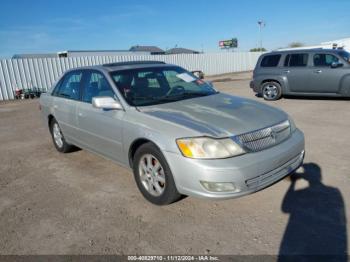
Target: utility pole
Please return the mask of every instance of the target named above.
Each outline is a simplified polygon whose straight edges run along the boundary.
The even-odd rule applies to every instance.
[[[259,28],[259,40],[260,50],[262,53],[262,28],[266,26],[266,24],[263,20],[259,20],[258,22]]]

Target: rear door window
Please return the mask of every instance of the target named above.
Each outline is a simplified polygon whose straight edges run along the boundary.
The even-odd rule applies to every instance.
[[[82,71],[75,71],[67,74],[64,78],[61,84],[57,93],[55,94],[58,96],[63,97],[68,99],[79,100],[80,96],[80,85],[82,77]]]
[[[330,67],[333,62],[339,62],[339,60],[336,56],[329,54],[315,54],[313,58],[313,60],[314,66],[319,67]]]
[[[268,55],[263,58],[261,62],[261,67],[277,67],[279,63],[281,56],[282,55],[277,54],[275,55]]]
[[[304,54],[299,53],[301,54],[288,54],[286,57],[284,64],[284,66],[291,67],[302,67],[307,66],[308,60],[308,54],[302,53]]]

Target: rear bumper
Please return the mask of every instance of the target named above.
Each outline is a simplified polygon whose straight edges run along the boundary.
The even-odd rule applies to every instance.
[[[220,199],[226,199],[238,197],[256,192],[273,184],[290,174],[295,170],[302,165],[304,157],[304,137],[302,131],[296,130],[289,139],[278,145],[268,149],[255,153],[251,153],[227,159],[211,160],[202,160],[188,159],[177,153],[164,152],[165,156],[172,171],[177,188],[181,194],[205,198]],[[233,183],[235,188],[233,191],[225,192],[212,192],[203,187],[200,181],[215,183]]]
[[[260,93],[259,87],[253,79],[251,82],[250,80],[250,88],[256,93]]]

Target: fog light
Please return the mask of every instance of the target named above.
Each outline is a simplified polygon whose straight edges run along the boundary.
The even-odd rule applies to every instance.
[[[200,181],[203,187],[209,191],[214,192],[222,192],[235,191],[235,189],[236,189],[234,184],[230,182],[214,182]]]

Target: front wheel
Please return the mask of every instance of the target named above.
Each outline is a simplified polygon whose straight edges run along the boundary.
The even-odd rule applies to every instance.
[[[282,95],[282,90],[280,84],[276,82],[267,82],[263,84],[261,89],[263,98],[266,100],[270,101],[274,101],[280,99]]]
[[[50,131],[55,147],[59,152],[64,153],[70,152],[73,148],[73,146],[67,143],[65,139],[58,123],[56,120],[57,119],[52,119],[50,123]]]
[[[133,171],[135,180],[140,191],[145,198],[152,203],[158,205],[165,205],[173,203],[181,198],[181,194],[177,190],[171,171],[161,151],[152,143],[146,143],[136,150],[133,162]]]

